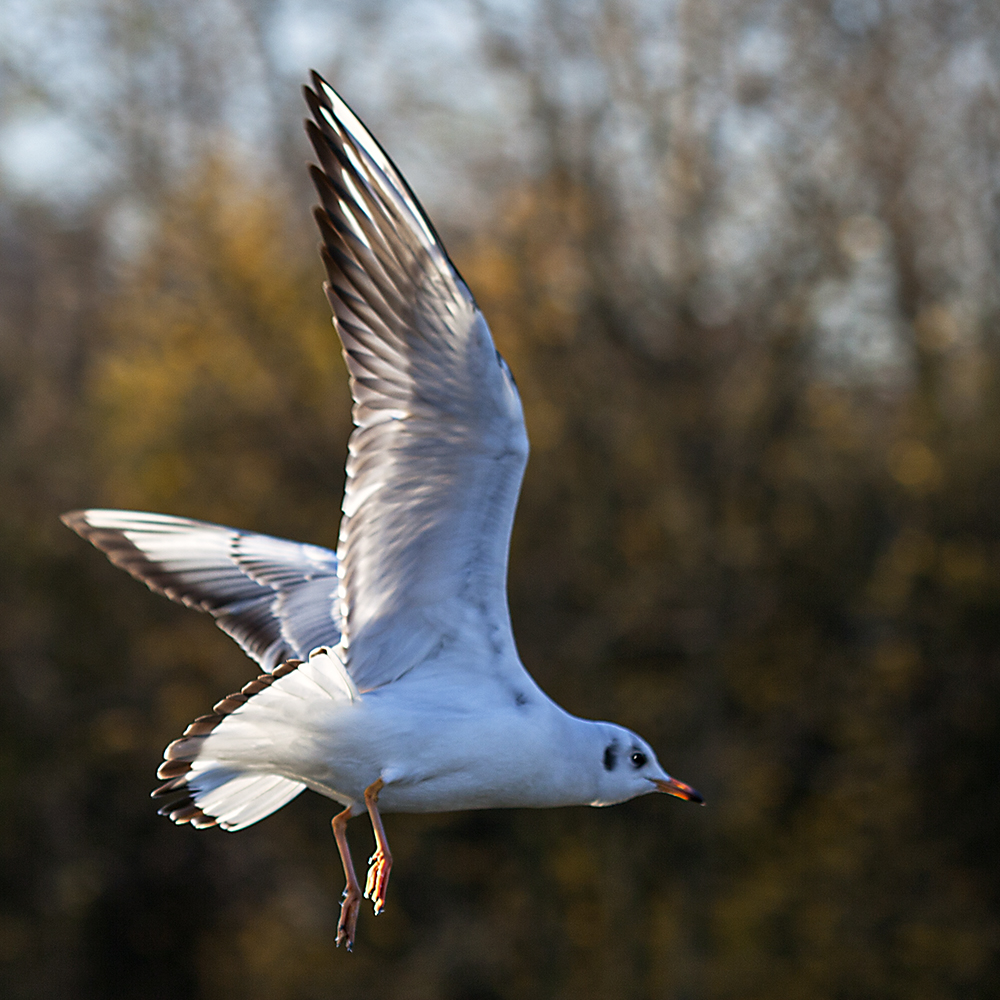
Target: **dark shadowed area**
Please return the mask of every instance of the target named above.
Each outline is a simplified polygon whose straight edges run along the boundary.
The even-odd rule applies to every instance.
[[[0,956],[11,1000],[241,997],[245,1000],[632,998],[703,1000],[995,997],[1000,991],[1000,226],[1000,9],[993,0],[425,0],[421,3],[299,0],[7,0],[0,12]],[[544,689],[573,713],[622,722],[649,738],[667,769],[705,794],[706,809],[656,795],[611,808],[387,817],[396,862],[385,915],[362,912],[354,955],[332,948],[343,876],[329,828],[335,804],[310,793],[241,834],[172,826],[147,798],[164,745],[257,670],[210,621],[149,593],[58,523],[61,511],[92,505],[176,513],[335,547],[350,413],[346,375],[322,290],[299,89],[311,64],[336,85],[387,147],[426,205],[518,380],[533,448],[512,543],[510,597],[522,658]],[[368,854],[370,828],[352,823],[356,858]]]

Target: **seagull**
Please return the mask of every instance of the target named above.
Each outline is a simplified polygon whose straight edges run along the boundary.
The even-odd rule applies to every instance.
[[[622,726],[572,716],[543,693],[518,658],[505,591],[510,535],[529,448],[522,408],[511,370],[494,346],[486,321],[411,189],[378,142],[327,82],[314,72],[304,93],[312,116],[305,127],[320,164],[309,167],[321,203],[314,212],[321,233],[327,295],[350,377],[353,417],[337,551],[165,514],[95,509],[67,513],[64,522],[156,593],[210,614],[264,672],[195,721],[165,751],[153,797],[168,800],[159,812],[180,824],[238,831],[268,816],[308,787],[341,805],[331,824],[346,878],[335,944],[353,948],[362,895],[383,912],[392,859],[381,813],[616,804],[653,791],[700,803],[702,795],[664,771],[646,740]],[[347,845],[347,821],[367,811],[376,843],[363,895]]]

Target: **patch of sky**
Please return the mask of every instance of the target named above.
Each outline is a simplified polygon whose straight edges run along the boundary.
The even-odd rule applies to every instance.
[[[755,169],[754,164],[767,161],[785,145],[786,133],[770,110],[759,107],[731,104],[719,115],[715,146],[717,157],[736,169]]]
[[[559,105],[571,113],[586,114],[597,109],[608,100],[609,94],[606,68],[598,59],[591,55],[580,53],[564,57],[556,63],[551,72],[553,95]]]
[[[24,114],[5,124],[0,132],[0,166],[6,186],[22,196],[46,201],[71,211],[96,194],[112,180],[115,171],[113,161],[91,144],[69,119],[57,114],[41,112],[36,114]]]
[[[709,230],[706,247],[709,259],[716,268],[742,273],[755,273],[760,269],[761,258],[777,235],[778,225],[784,216],[785,204],[780,186],[768,171],[761,170],[752,175],[748,175],[742,184],[735,184],[727,191],[726,208]]]
[[[604,117],[598,133],[595,156],[603,172],[615,182],[620,202],[625,209],[649,210],[651,199],[658,198],[662,164],[660,156],[653,146],[651,133],[658,123],[650,120],[650,109],[637,107],[624,103],[613,103]]]
[[[12,75],[26,89],[43,93],[68,112],[105,98],[115,89],[106,41],[106,27],[102,18],[86,7],[78,10],[72,6],[43,0],[6,0],[0,6],[0,52],[12,71]]]
[[[343,8],[311,0],[287,0],[287,2],[277,5],[266,28],[266,42],[275,65],[279,71],[290,77],[299,78],[309,69],[323,70],[333,62],[351,32],[350,16]]]
[[[463,0],[415,0],[411,3],[395,7],[387,27],[386,46],[392,53],[392,61],[396,72],[415,76],[439,92],[435,97],[439,99],[448,95],[468,100],[467,88],[457,88],[445,73],[436,75],[428,70],[429,64],[452,65],[457,61],[461,70],[468,73],[471,54],[476,51],[479,35],[479,21],[469,4]]]
[[[881,0],[832,0],[830,9],[832,17],[839,28],[848,35],[862,35],[876,26],[881,22],[883,15]]]
[[[883,222],[872,216],[862,214],[847,218],[838,229],[838,248],[851,265],[845,279],[829,278],[818,285],[812,296],[812,311],[817,330],[816,346],[819,362],[829,371],[851,377],[866,375],[883,379],[902,376],[906,370],[906,359],[902,350],[903,326],[896,303],[896,275],[889,252],[890,235]]]
[[[662,91],[674,89],[680,86],[684,63],[684,51],[680,39],[675,35],[654,34],[641,37],[637,41],[636,60],[646,86],[655,91]]]
[[[433,216],[446,228],[449,218],[478,219],[490,200],[483,196],[482,164],[493,164],[489,177],[500,181],[505,157],[520,159],[530,148],[522,129],[519,142],[512,141],[527,114],[523,83],[495,70],[483,54],[481,18],[466,0],[421,0],[415,4],[391,7],[380,27],[377,45],[360,41],[340,63],[341,74],[334,82],[390,151]]]
[[[983,39],[972,39],[957,46],[948,61],[948,74],[955,85],[966,94],[984,91],[994,97],[1000,96],[1000,68],[997,56],[990,53],[987,41]]]
[[[739,41],[737,49],[737,61],[740,69],[744,72],[753,73],[769,77],[778,75],[785,69],[790,57],[789,41],[785,35],[767,26],[755,26],[748,29]]]

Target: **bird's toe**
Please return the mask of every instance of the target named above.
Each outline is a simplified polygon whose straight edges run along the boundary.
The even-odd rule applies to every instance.
[[[377,916],[384,910],[388,880],[392,864],[391,855],[378,849],[371,858],[364,895],[366,899],[371,899],[374,905],[374,911]]]
[[[337,929],[336,946],[345,945],[348,951],[352,951],[360,907],[361,895],[356,889],[349,888],[345,890]]]

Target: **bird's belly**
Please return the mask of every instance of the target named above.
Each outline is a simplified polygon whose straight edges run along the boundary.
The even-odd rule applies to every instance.
[[[382,777],[379,806],[382,812],[428,812],[521,806],[552,806],[581,801],[570,789],[553,787],[553,767],[543,748],[551,746],[552,731],[564,713],[543,696],[523,705],[512,699],[490,700],[486,705],[426,703],[418,697],[385,697],[378,690],[313,725],[293,770],[315,790],[343,802],[362,806],[365,789]]]

